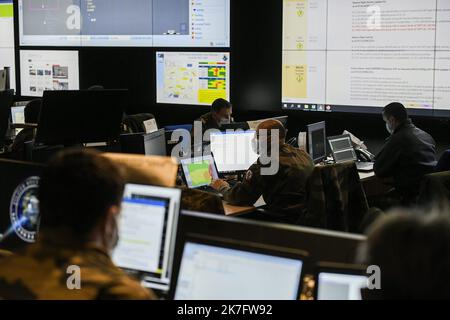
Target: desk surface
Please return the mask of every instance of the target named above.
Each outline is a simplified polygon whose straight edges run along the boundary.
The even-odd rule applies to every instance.
[[[256,211],[257,208],[254,206],[243,207],[239,206],[232,205],[224,201],[223,202],[223,206],[225,211],[225,215],[228,216],[234,216],[241,215],[249,213]]]

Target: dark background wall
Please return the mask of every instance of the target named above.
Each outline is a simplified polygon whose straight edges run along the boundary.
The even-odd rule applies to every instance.
[[[108,88],[128,88],[130,92],[130,103],[128,113],[150,112],[156,115],[160,125],[189,123],[210,109],[200,106],[156,105],[155,52],[159,50],[176,51],[231,51],[231,100],[234,106],[235,120],[245,120],[263,118],[269,116],[286,114],[290,115],[289,130],[291,136],[297,135],[299,131],[305,130],[306,124],[323,120],[327,120],[327,130],[330,135],[339,134],[346,128],[367,142],[374,153],[378,151],[387,135],[381,116],[349,113],[284,112],[281,108],[282,22],[282,0],[257,1],[231,0],[231,48],[186,49],[160,48],[74,48],[80,50],[80,85],[83,90],[94,84],[100,84]],[[433,135],[438,142],[440,151],[450,148],[450,127],[448,119],[414,118],[416,124]],[[18,27],[16,22],[16,34],[18,34]]]

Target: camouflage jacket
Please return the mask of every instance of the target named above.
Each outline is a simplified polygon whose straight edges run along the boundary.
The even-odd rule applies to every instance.
[[[60,232],[50,234],[42,232],[37,243],[29,246],[21,253],[0,259],[0,299],[49,300],[93,300],[97,299],[112,300],[127,299],[132,300],[151,299],[155,297],[152,292],[142,287],[139,283],[127,276],[124,272],[114,265],[109,256],[104,250],[92,245],[75,245],[76,241]],[[71,276],[76,274],[71,267],[79,268],[79,288]]]
[[[221,190],[225,200],[230,203],[236,205],[253,205],[262,195],[267,205],[267,209],[284,220],[294,223],[298,220],[305,201],[307,181],[314,168],[314,164],[310,157],[306,152],[285,144],[280,147],[279,162],[279,171],[274,175],[261,175],[261,169],[263,166],[259,160],[251,167],[245,175],[243,181],[233,186]]]

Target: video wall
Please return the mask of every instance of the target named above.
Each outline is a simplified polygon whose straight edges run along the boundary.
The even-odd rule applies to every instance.
[[[15,69],[14,28],[14,19],[13,0],[0,0],[0,69],[7,67],[9,67],[11,72],[10,76],[10,80],[11,88],[15,89],[16,84]]]
[[[411,0],[361,1],[354,0],[283,0],[283,37],[282,100],[284,109],[295,110],[352,112],[365,113],[379,112],[380,108],[393,101],[402,101],[412,114],[441,116],[450,114],[450,1],[444,0],[433,1]]]

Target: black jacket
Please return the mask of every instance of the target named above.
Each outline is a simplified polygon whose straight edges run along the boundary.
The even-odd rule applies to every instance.
[[[393,178],[395,187],[403,198],[411,198],[417,196],[423,176],[432,172],[437,164],[436,155],[436,147],[434,139],[427,133],[415,126],[410,119],[397,128],[391,137],[387,139],[386,143],[381,151],[376,157],[374,169],[377,176],[383,178]]]

